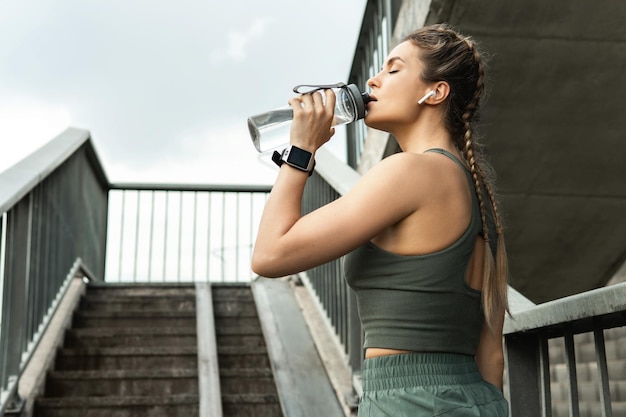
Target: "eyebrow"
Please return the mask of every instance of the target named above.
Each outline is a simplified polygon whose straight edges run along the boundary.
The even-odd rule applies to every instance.
[[[390,57],[386,62],[385,65],[388,66],[392,65],[394,61],[400,61],[404,63],[406,62],[399,56],[392,56],[394,57]],[[384,69],[384,66],[383,67]],[[382,71],[382,68],[381,69]]]

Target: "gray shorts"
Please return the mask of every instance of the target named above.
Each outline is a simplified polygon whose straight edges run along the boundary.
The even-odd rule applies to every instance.
[[[473,357],[468,355],[444,353],[413,353],[383,356],[365,360],[363,366],[363,396],[360,401],[358,413],[358,417],[432,417],[436,416],[457,417],[508,417],[508,404],[501,391],[482,379]]]

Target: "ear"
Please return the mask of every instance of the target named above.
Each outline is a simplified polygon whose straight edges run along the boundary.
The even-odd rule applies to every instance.
[[[444,81],[439,81],[429,88],[428,91],[434,91],[430,95],[424,102],[425,104],[436,105],[446,100],[449,95],[450,91],[450,87],[448,83]]]

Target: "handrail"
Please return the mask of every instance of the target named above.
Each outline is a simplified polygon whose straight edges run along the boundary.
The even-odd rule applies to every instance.
[[[620,312],[626,311],[626,282],[566,297],[537,305],[529,306],[520,311],[513,311],[513,317],[507,317],[504,328],[504,334],[512,334],[520,332],[538,331],[545,328],[574,323]]]
[[[18,202],[38,184],[39,184],[71,156],[79,148],[86,143],[91,148],[89,157],[95,158],[94,168],[99,179],[103,185],[108,183],[107,177],[89,140],[91,134],[85,130],[74,128],[68,128],[54,139],[35,151],[27,157],[1,173],[0,178],[0,213],[4,213]]]
[[[107,194],[108,181],[91,141],[89,131],[70,128],[0,175],[0,414],[11,403],[20,404],[15,391],[18,381],[41,337],[67,284],[67,272],[76,269],[76,259],[92,278],[102,278],[104,271],[104,254],[106,234]]]

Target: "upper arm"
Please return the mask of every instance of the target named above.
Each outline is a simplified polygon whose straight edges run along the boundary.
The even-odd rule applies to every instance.
[[[419,208],[421,190],[419,170],[416,164],[406,157],[396,157],[395,155],[382,161],[361,178],[354,188],[345,195],[330,203],[298,219],[284,235],[280,237],[273,247],[275,258],[280,258],[280,262],[273,262],[272,276],[282,276],[302,271],[340,257],[371,239],[386,228],[398,222]]]

